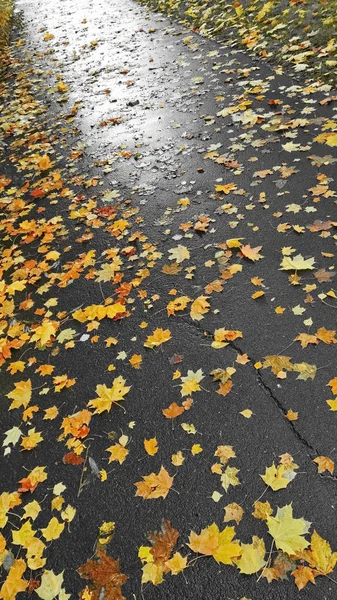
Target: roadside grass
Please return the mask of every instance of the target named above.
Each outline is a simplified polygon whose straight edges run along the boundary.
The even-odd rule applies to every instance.
[[[247,48],[267,60],[275,62],[289,72],[289,67],[295,73],[302,73],[306,78],[325,81],[336,87],[337,81],[337,0],[242,0],[230,2],[223,0],[138,0],[150,8],[179,18],[180,21],[206,37],[217,37],[230,42],[235,46]]]
[[[9,42],[9,39],[11,28],[13,9],[13,0],[0,0],[0,73],[2,72],[5,66],[6,62],[6,48]]]

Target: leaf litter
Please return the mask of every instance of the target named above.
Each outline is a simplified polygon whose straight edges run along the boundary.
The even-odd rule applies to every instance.
[[[2,568],[1,599],[10,600],[26,590],[39,598],[67,600],[76,591],[83,600],[122,599],[132,576],[118,537],[125,534],[127,523],[108,521],[97,510],[85,559],[71,570],[78,583],[70,584],[68,560],[53,562],[58,542],[75,536],[80,519],[88,518],[82,499],[119,493],[137,509],[146,546],[138,539],[137,585],[159,585],[184,572],[190,574],[199,555],[278,585],[290,574],[299,590],[334,572],[337,558],[329,542],[312,528],[306,506],[297,501],[296,483],[303,475],[287,447],[276,466],[272,449],[264,458],[264,474],[250,454],[235,452],[229,428],[224,443],[219,420],[210,435],[198,410],[231,417],[246,416],[248,428],[263,415],[258,404],[240,404],[241,383],[253,374],[275,391],[289,379],[292,396],[277,409],[284,428],[306,419],[293,387],[310,386],[319,379],[322,414],[337,410],[337,398],[326,400],[325,395],[337,394],[336,374],[325,375],[325,363],[334,359],[336,292],[333,287],[337,220],[333,216],[336,193],[330,166],[335,162],[331,149],[337,145],[333,115],[321,111],[335,101],[328,84],[313,81],[274,90],[278,69],[261,79],[249,59],[244,67],[234,50],[224,61],[216,48],[205,54],[202,39],[194,33],[181,39],[175,68],[182,69],[201,52],[203,78],[189,80],[187,95],[191,103],[204,94],[195,89],[211,85],[218,70],[234,88],[229,95],[207,89],[216,99],[215,115],[201,115],[201,128],[210,128],[197,143],[194,134],[187,132],[157,155],[141,147],[115,146],[111,157],[85,163],[76,122],[82,103],[72,98],[72,85],[55,69],[48,71],[60,35],[43,30],[37,34],[45,52],[34,57],[34,67],[21,48],[25,38],[15,39],[2,88],[0,198],[3,249],[1,259],[1,320],[0,361],[3,374],[3,465],[13,462],[15,475],[0,496],[0,563]],[[134,165],[145,171],[158,157],[167,164],[168,154],[176,174],[192,152],[199,176],[206,179],[202,191],[180,180],[153,227],[146,227],[147,213],[143,207],[158,190],[139,184]],[[209,522],[181,525],[172,497],[188,498],[190,468],[196,474],[205,505],[213,501]],[[324,453],[310,452],[311,469],[304,478],[333,477],[334,460]],[[113,136],[127,116],[120,110],[97,121],[95,125]],[[108,176],[132,161],[129,185],[120,186]],[[92,39],[73,51],[89,58],[99,48],[101,40]],[[250,311],[258,325],[259,344],[250,344],[251,329],[243,314]],[[247,479],[269,500],[246,499],[240,489],[248,489]],[[127,68],[119,67],[118,76],[128,90],[135,85]],[[183,342],[184,326],[193,333],[197,356]],[[277,329],[277,338],[269,341],[262,335],[265,321]],[[142,514],[144,500],[157,504],[150,522]],[[314,168],[297,195],[300,169]],[[55,102],[57,119],[49,119],[45,96]],[[157,398],[150,411],[143,395],[150,395],[152,384]],[[160,388],[151,379],[144,390],[144,373],[156,372]],[[230,133],[225,148],[217,135],[223,126]],[[217,176],[209,180],[208,164],[216,168]],[[170,377],[162,387],[163,363]],[[80,37],[86,37],[85,16]],[[190,423],[180,420],[187,410]],[[124,556],[121,568],[116,552]],[[145,405],[143,416],[136,404]],[[272,231],[272,244],[265,231]],[[239,2],[235,14],[241,18]],[[157,227],[165,243],[154,232]]]

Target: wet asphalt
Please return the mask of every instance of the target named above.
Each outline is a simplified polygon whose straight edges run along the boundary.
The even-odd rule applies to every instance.
[[[123,589],[126,598],[148,599],[277,600],[295,599],[332,600],[336,595],[335,584],[323,577],[300,593],[292,581],[269,583],[217,564],[211,559],[201,561],[178,577],[169,576],[157,588],[148,583],[141,593],[138,548],[146,543],[146,533],[159,527],[163,517],[171,520],[185,543],[191,530],[198,531],[212,522],[223,523],[223,506],[235,501],[246,510],[236,532],[242,543],[250,543],[252,534],[267,537],[264,524],[250,517],[253,502],[266,490],[260,475],[283,453],[289,452],[301,468],[287,489],[263,494],[274,508],[292,502],[295,515],[306,519],[336,548],[337,479],[326,472],[320,476],[312,460],[318,456],[336,457],[336,417],[324,401],[333,397],[327,382],[337,376],[335,346],[322,343],[302,349],[294,337],[309,330],[302,320],[312,319],[311,333],[322,327],[336,329],[336,301],[329,296],[324,304],[318,296],[334,288],[333,280],[322,284],[307,270],[298,286],[289,284],[289,272],[279,270],[283,247],[293,247],[305,257],[315,256],[317,267],[333,272],[334,259],[321,254],[334,254],[336,243],[333,227],[327,236],[307,229],[316,219],[337,221],[335,164],[314,165],[311,156],[337,155],[335,149],[314,142],[327,119],[335,119],[334,104],[320,105],[334,90],[312,87],[279,73],[278,69],[230,46],[206,39],[159,14],[153,14],[131,0],[77,2],[73,0],[17,0],[16,13],[21,17],[13,32],[14,55],[30,74],[31,93],[42,99],[47,112],[35,117],[41,127],[53,128],[63,121],[75,103],[80,103],[69,130],[54,143],[54,155],[68,176],[98,177],[100,185],[89,191],[81,184],[74,188],[85,195],[114,190],[116,197],[139,209],[140,229],[162,255],[143,284],[152,302],[135,301],[130,319],[100,325],[100,343],[76,345],[76,350],[62,350],[51,359],[58,373],[66,372],[78,382],[64,397],[63,416],[85,407],[98,383],[112,384],[107,367],[111,361],[132,387],[125,403],[126,413],[118,411],[96,417],[91,429],[90,455],[98,466],[110,470],[107,482],[100,482],[93,474],[78,498],[79,471],[62,463],[65,447],[58,441],[59,421],[42,422],[45,441],[28,457],[16,450],[2,460],[1,489],[15,489],[23,468],[31,470],[36,464],[49,466],[48,488],[61,481],[67,486],[67,499],[78,511],[67,532],[49,547],[47,567],[58,573],[65,568],[65,589],[76,599],[83,584],[75,570],[92,555],[98,528],[103,521],[116,521],[116,532],[108,552],[120,558],[122,570],[129,578]],[[193,321],[188,314],[167,317],[166,310],[170,290],[195,298],[229,266],[220,246],[229,238],[243,237],[252,247],[262,246],[263,259],[255,263],[241,258],[242,272],[225,281],[222,292],[210,294],[211,310],[199,321]],[[163,418],[161,410],[181,398],[172,375],[178,367],[183,375],[201,368],[206,376],[190,412],[183,416],[198,432],[189,436],[179,425]],[[134,496],[134,484],[143,475],[159,469],[162,463],[175,478],[174,488],[165,499],[146,501]],[[216,447],[221,444],[234,446],[242,484],[225,492],[210,469]],[[82,278],[67,288],[52,290],[44,298],[59,296],[59,311],[102,301],[98,284]],[[284,379],[253,365],[277,353],[291,357],[293,362],[317,365],[315,379],[298,380],[292,371]],[[130,455],[122,465],[106,465],[109,431],[130,435]],[[170,249],[180,244],[189,247],[191,270],[170,276],[161,273]],[[225,397],[218,395],[210,371],[235,365],[232,391]],[[219,327],[242,331],[243,336],[221,349],[211,348],[211,334]],[[143,348],[144,339],[157,327],[171,330],[171,340],[155,351]],[[242,120],[243,110],[223,117],[216,114],[227,106],[237,105],[246,90],[255,115]],[[333,195],[314,203],[312,189],[321,173],[328,179]],[[143,354],[143,366],[139,371],[115,356],[120,351]],[[12,151],[5,140],[0,171],[22,182],[7,158]],[[84,248],[98,253],[114,244],[103,232]],[[211,218],[205,233],[180,228],[181,223],[196,222],[201,215]],[[241,164],[234,171],[204,156],[214,151]],[[143,438],[157,437],[160,450],[153,458],[144,453]],[[275,113],[285,119],[309,119],[292,128],[272,126]],[[53,90],[59,75],[70,89],[63,104]],[[215,184],[235,183],[235,194],[215,194]],[[187,457],[179,469],[171,465],[171,455],[180,449]],[[3,413],[2,432],[16,424],[12,414]],[[12,388],[12,381],[3,367],[1,377],[5,394]],[[291,140],[307,149],[288,153],[282,146]],[[118,336],[118,349],[104,347],[103,339]],[[78,164],[67,160],[73,150],[84,152]],[[234,362],[239,354],[247,354],[250,362],[243,366]],[[76,226],[70,221],[69,241],[75,246]],[[199,442],[204,452],[191,457],[190,447]],[[284,416],[290,408],[300,414],[292,423]],[[46,207],[46,215],[57,215],[61,204]],[[295,169],[289,179],[280,175],[282,167]],[[265,288],[254,287],[250,279],[262,277]],[[214,489],[224,494],[218,504],[211,499]],[[117,116],[121,122],[112,126],[99,124]],[[254,301],[250,295],[262,288],[266,295]],[[246,420],[239,412],[249,407],[254,415]],[[133,153],[130,159],[115,158],[121,151]],[[310,300],[304,286],[317,285]],[[185,208],[176,202],[187,196],[191,203]],[[181,364],[171,364],[174,354],[183,357]],[[280,222],[290,224],[284,232],[276,230]],[[291,309],[299,305],[305,310],[296,316]],[[56,37],[46,43],[43,38],[47,31]],[[274,313],[277,305],[286,309],[282,315]],[[149,322],[148,330],[139,329],[141,321]],[[258,171],[271,171],[265,176],[253,175]],[[17,39],[25,39],[25,45],[17,47]],[[288,210],[290,204],[300,205],[300,209]],[[305,230],[297,234],[294,225]],[[226,202],[235,207],[221,208]]]

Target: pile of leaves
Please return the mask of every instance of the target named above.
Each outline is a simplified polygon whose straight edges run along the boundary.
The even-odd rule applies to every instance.
[[[254,52],[260,57],[280,64],[280,70],[284,66],[285,72],[302,73],[306,78],[327,81],[336,87],[337,44],[336,40],[337,32],[337,0],[268,0],[235,0],[231,2],[224,0],[139,0],[152,9],[173,15],[202,35],[208,37],[218,37],[232,44],[246,48]]]

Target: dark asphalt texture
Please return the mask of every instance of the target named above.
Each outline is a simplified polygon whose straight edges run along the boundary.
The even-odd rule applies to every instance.
[[[70,188],[87,198],[118,189],[117,203],[130,199],[143,221],[136,225],[161,254],[140,287],[159,299],[146,304],[134,294],[130,318],[119,321],[101,320],[98,343],[77,342],[74,349],[44,350],[42,358],[31,343],[27,356],[56,366],[53,375],[67,373],[77,384],[59,394],[52,392],[33,400],[45,408],[56,404],[61,412],[57,419],[45,422],[42,410],[34,415],[33,424],[45,440],[30,452],[21,452],[18,446],[1,459],[0,492],[17,490],[18,480],[37,465],[47,465],[48,477],[25,502],[47,498],[33,528],[46,527],[50,517],[50,489],[61,480],[66,487],[65,501],[77,509],[76,516],[62,535],[48,546],[46,567],[58,573],[64,570],[64,587],[72,600],[86,584],[75,571],[93,554],[99,526],[105,521],[116,521],[116,530],[108,549],[129,578],[122,590],[127,599],[248,600],[334,600],[337,585],[325,576],[299,593],[292,580],[271,582],[240,574],[237,569],[218,564],[211,558],[201,560],[178,576],[166,575],[162,585],[146,584],[141,592],[141,563],[137,556],[139,546],[147,544],[146,533],[158,529],[163,518],[170,520],[180,533],[179,547],[187,542],[191,529],[197,532],[214,521],[221,526],[224,506],[235,501],[246,511],[236,531],[243,544],[258,534],[271,544],[264,522],[251,518],[252,505],[263,493],[274,509],[292,503],[295,517],[303,517],[337,550],[336,506],[337,492],[336,477],[317,473],[316,456],[336,457],[336,416],[324,402],[333,396],[327,382],[337,376],[335,345],[322,343],[303,349],[294,337],[309,330],[302,320],[313,319],[311,334],[321,327],[336,330],[336,299],[329,297],[324,304],[318,296],[334,288],[334,282],[320,283],[306,270],[298,287],[288,283],[289,272],[280,270],[281,247],[293,247],[305,257],[315,257],[315,268],[333,269],[334,259],[321,254],[336,252],[335,228],[326,236],[305,229],[317,219],[337,221],[335,163],[314,166],[308,156],[336,155],[336,149],[313,141],[327,120],[336,118],[334,104],[320,105],[320,101],[334,94],[327,88],[307,90],[307,83],[278,74],[276,68],[215,41],[207,40],[158,14],[150,13],[131,0],[64,1],[17,0],[16,19],[12,40],[13,57],[8,74],[9,96],[4,105],[12,106],[18,74],[23,70],[30,93],[44,104],[46,111],[34,115],[32,127],[55,135],[52,155]],[[97,383],[110,385],[118,374],[132,387],[123,404],[126,413],[117,408],[92,418],[87,446],[96,466],[109,472],[105,483],[87,470],[87,484],[77,497],[82,467],[61,462],[67,446],[58,440],[62,418],[84,408],[94,396]],[[255,263],[235,256],[228,264],[241,263],[244,270],[225,282],[223,292],[210,294],[211,310],[199,321],[193,321],[187,311],[168,318],[166,308],[171,288],[194,299],[229,265],[218,262],[219,245],[237,236],[253,247],[262,245],[263,259]],[[81,277],[65,288],[52,286],[33,308],[41,307],[49,298],[58,297],[57,312],[93,304],[113,294],[113,285]],[[114,240],[102,228],[94,232],[94,238],[81,246],[75,239],[90,228],[79,221],[67,219],[68,233],[50,245],[62,253],[59,266],[94,248],[97,259],[105,248],[128,246],[127,240]],[[193,393],[194,407],[172,424],[160,412],[172,402],[180,402],[179,380],[171,381],[176,368],[185,376],[188,370],[203,370],[202,392]],[[287,489],[274,492],[266,487],[260,476],[281,453],[291,453],[300,470]],[[273,354],[289,355],[294,363],[317,364],[317,377],[302,382],[293,371],[280,380],[268,369],[256,369],[253,364]],[[145,500],[135,496],[135,483],[148,473],[158,472],[162,463],[175,480],[167,499]],[[241,485],[224,492],[219,477],[211,472],[216,447],[222,444],[234,447]],[[27,146],[11,148],[15,136],[1,140],[0,172],[20,188],[29,177],[17,168],[17,159],[27,154]],[[32,371],[9,376],[6,363],[1,369],[3,403],[0,434],[19,424],[21,417],[6,409],[13,382],[31,377],[35,389],[43,383]],[[241,110],[225,117],[216,114],[256,85],[262,90],[249,95],[257,122],[245,123],[235,117],[247,114]],[[107,463],[108,431],[129,435],[129,455],[123,464]],[[161,273],[170,249],[181,244],[189,248],[191,258],[176,277]],[[234,365],[233,388],[226,397],[218,396],[210,371]],[[221,349],[211,348],[212,334],[219,327],[243,331],[243,337]],[[157,327],[170,329],[172,339],[154,351],[143,347],[146,337]],[[222,144],[217,151],[242,164],[238,174],[203,156],[216,144]],[[45,206],[44,218],[67,214],[69,200],[59,197],[56,205],[43,198],[35,201],[36,207]],[[334,194],[315,203],[309,189],[318,184],[317,174],[324,173]],[[183,232],[178,226],[205,214],[211,219],[207,233]],[[292,128],[262,127],[281,111],[283,120],[308,118],[308,123]],[[233,183],[246,193],[215,196],[215,184]],[[67,102],[59,103],[54,88],[58,74],[69,88]],[[97,161],[113,158],[121,149],[132,153],[130,160],[113,160],[105,173]],[[146,456],[142,440],[154,437],[158,439],[159,451],[154,457]],[[135,371],[127,361],[133,353],[143,354],[142,368]],[[173,467],[170,456],[181,449],[186,459],[182,467]],[[88,189],[75,179],[97,177],[102,184]],[[308,149],[289,153],[281,145],[292,141]],[[69,319],[65,326],[86,334],[86,325]],[[37,245],[22,249],[26,258],[40,257]],[[123,123],[99,128],[100,122],[119,115]],[[180,426],[181,422],[193,423],[198,433],[189,436]],[[132,276],[142,266],[140,260],[124,264]],[[280,178],[281,165],[298,170],[288,178]],[[72,121],[65,120],[75,102],[82,104]],[[250,360],[245,366],[234,363],[238,355],[247,353]],[[83,157],[74,162],[68,158],[73,149],[83,151]],[[118,345],[106,349],[104,339],[118,336]],[[193,443],[200,443],[204,451],[192,457],[190,450]],[[317,284],[309,303],[303,286]],[[284,418],[289,409],[300,413],[297,422]],[[184,211],[176,201],[187,196],[191,202]],[[262,277],[265,287],[254,287],[249,280]],[[254,176],[255,171],[270,170],[274,173],[263,178]],[[196,267],[193,278],[186,278],[185,266]],[[225,203],[233,203],[236,213],[219,209]],[[285,233],[276,231],[280,222],[292,225]],[[239,412],[249,407],[254,415],[246,420]],[[224,495],[217,504],[211,497],[215,489]],[[180,364],[169,363],[175,353],[184,357]],[[250,296],[262,288],[266,296],[255,300]],[[306,311],[295,316],[291,309],[300,304]],[[297,214],[286,210],[293,203],[301,206]],[[115,358],[123,350],[129,355],[125,361]],[[42,40],[47,31],[56,37],[48,42]],[[276,306],[286,307],[283,315],[275,314]],[[301,234],[292,229],[293,224],[305,228]],[[38,597],[25,591],[18,598]],[[142,320],[150,323],[146,329],[138,328]],[[100,206],[116,205],[114,198]],[[21,349],[11,357],[19,361]],[[32,311],[26,319],[38,320]],[[39,217],[35,210],[26,219]],[[283,105],[269,102],[281,98]],[[265,192],[266,203],[258,203]],[[117,370],[106,370],[111,362]],[[39,580],[40,570],[31,575]]]

